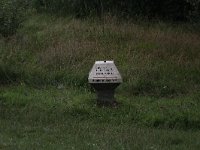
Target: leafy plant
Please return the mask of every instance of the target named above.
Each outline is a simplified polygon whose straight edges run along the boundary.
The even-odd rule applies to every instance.
[[[0,3],[0,34],[5,37],[12,35],[15,33],[16,33],[17,29],[19,28],[25,17],[25,12],[27,4],[27,2],[23,0],[19,0],[13,1],[15,0],[1,0]]]

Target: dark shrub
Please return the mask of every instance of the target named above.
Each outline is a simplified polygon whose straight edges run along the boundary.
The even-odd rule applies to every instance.
[[[27,2],[24,0],[1,0],[0,3],[0,34],[5,37],[9,36],[14,34],[20,26],[22,22],[24,19],[25,13],[25,9],[27,5]]]
[[[185,21],[195,17],[197,18],[199,16],[200,8],[200,4],[199,0],[143,0],[125,0],[127,1],[121,0],[34,0],[35,6],[38,10],[44,10],[49,11],[54,13],[67,14],[72,14],[78,17],[82,17],[94,15],[96,16],[100,16],[104,13],[109,13],[113,15],[121,16],[122,17],[127,16],[131,17],[138,16],[143,16],[150,19],[155,19],[153,18],[161,19],[165,19],[175,21]]]

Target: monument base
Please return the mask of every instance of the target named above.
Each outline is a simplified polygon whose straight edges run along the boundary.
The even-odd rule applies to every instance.
[[[115,90],[117,87],[118,85],[119,87],[119,83],[101,83],[97,84],[91,84],[92,86],[95,90],[97,94],[97,105],[100,106],[112,106],[110,107],[114,106],[113,107],[117,106],[118,103],[117,102],[114,96]]]

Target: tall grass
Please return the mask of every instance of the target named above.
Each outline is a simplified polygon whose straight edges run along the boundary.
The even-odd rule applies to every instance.
[[[51,84],[56,85],[63,84],[75,86],[87,86],[87,79],[88,73],[95,60],[115,60],[116,63],[124,79],[124,83],[119,90],[128,94],[139,95],[146,95],[162,97],[170,97],[197,92],[200,86],[200,41],[200,37],[198,33],[188,31],[181,25],[174,26],[163,22],[148,24],[129,22],[122,22],[115,18],[109,16],[105,16],[103,24],[97,20],[89,19],[82,20],[71,18],[57,17],[46,15],[32,15],[29,20],[24,23],[24,27],[9,41],[1,40],[1,45],[0,50],[3,55],[1,55],[1,82],[13,81],[24,82],[31,85],[40,85]]]

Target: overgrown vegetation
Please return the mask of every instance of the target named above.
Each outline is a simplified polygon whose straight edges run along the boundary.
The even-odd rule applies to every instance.
[[[16,33],[17,30],[20,26],[24,20],[25,19],[26,9],[28,5],[27,1],[23,0],[15,0],[17,1],[11,0],[1,0],[0,3],[0,35],[7,37]]]
[[[111,59],[115,61],[121,72],[124,78],[125,83],[121,86],[120,90],[130,95],[145,95],[159,97],[172,97],[197,92],[200,85],[200,63],[199,59],[200,55],[199,49],[200,45],[200,39],[199,34],[192,32],[186,31],[187,24],[185,27],[178,25],[175,27],[163,23],[159,23],[148,25],[136,24],[127,22],[121,23],[111,17],[107,16],[104,26],[97,21],[93,22],[89,20],[82,21],[77,19],[63,18],[57,18],[53,16],[43,15],[33,15],[24,25],[24,26],[12,40],[8,41],[1,39],[1,83],[23,82],[27,84],[36,86],[49,84],[54,85],[64,84],[69,85],[87,87],[87,77],[90,69],[95,60]],[[188,27],[193,29],[193,26]]]
[[[200,12],[200,0],[167,0],[169,1],[161,0],[125,0],[127,1],[121,0],[64,0],[66,1],[60,0],[35,0],[35,7],[40,10],[44,10],[49,11],[54,13],[69,14],[73,14],[76,16],[81,17],[95,15],[101,17],[103,13],[108,13],[119,16],[124,17],[134,17],[138,16],[142,17],[146,17],[150,19],[160,19],[178,21],[195,20],[199,18]]]
[[[0,23],[0,74],[0,149],[28,149],[32,148],[45,149],[174,149],[200,149],[199,141],[200,117],[199,109],[200,105],[200,31],[197,23],[185,22],[178,25],[176,21],[188,21],[193,19],[197,22],[199,15],[199,1],[172,0],[168,1],[145,0],[139,1],[127,1],[75,0],[71,1],[37,0],[29,1],[23,0],[9,1],[1,0]],[[88,74],[95,60],[114,60],[125,82],[116,90],[116,97],[120,104],[117,108],[98,108],[95,104],[95,96],[87,81]],[[24,17],[27,12],[27,8],[31,8],[29,15],[25,21]],[[160,20],[175,20],[175,22],[167,23]],[[97,16],[101,18],[91,17],[89,16]],[[147,20],[143,20],[146,16]]]
[[[49,12],[52,14],[58,14],[64,16],[68,16],[70,15],[82,18],[86,17],[97,16],[102,19],[105,14],[110,14],[108,15],[116,16],[127,19],[134,18],[146,18],[149,20],[159,20],[178,21],[182,21],[199,22],[200,10],[200,0],[170,0],[166,1],[162,0],[163,1],[155,0],[129,0],[125,1],[121,0],[64,0],[33,0],[29,1],[25,0],[1,0],[0,5],[0,34],[6,37],[14,34],[20,26],[25,17],[27,9],[33,8],[40,12]]]

